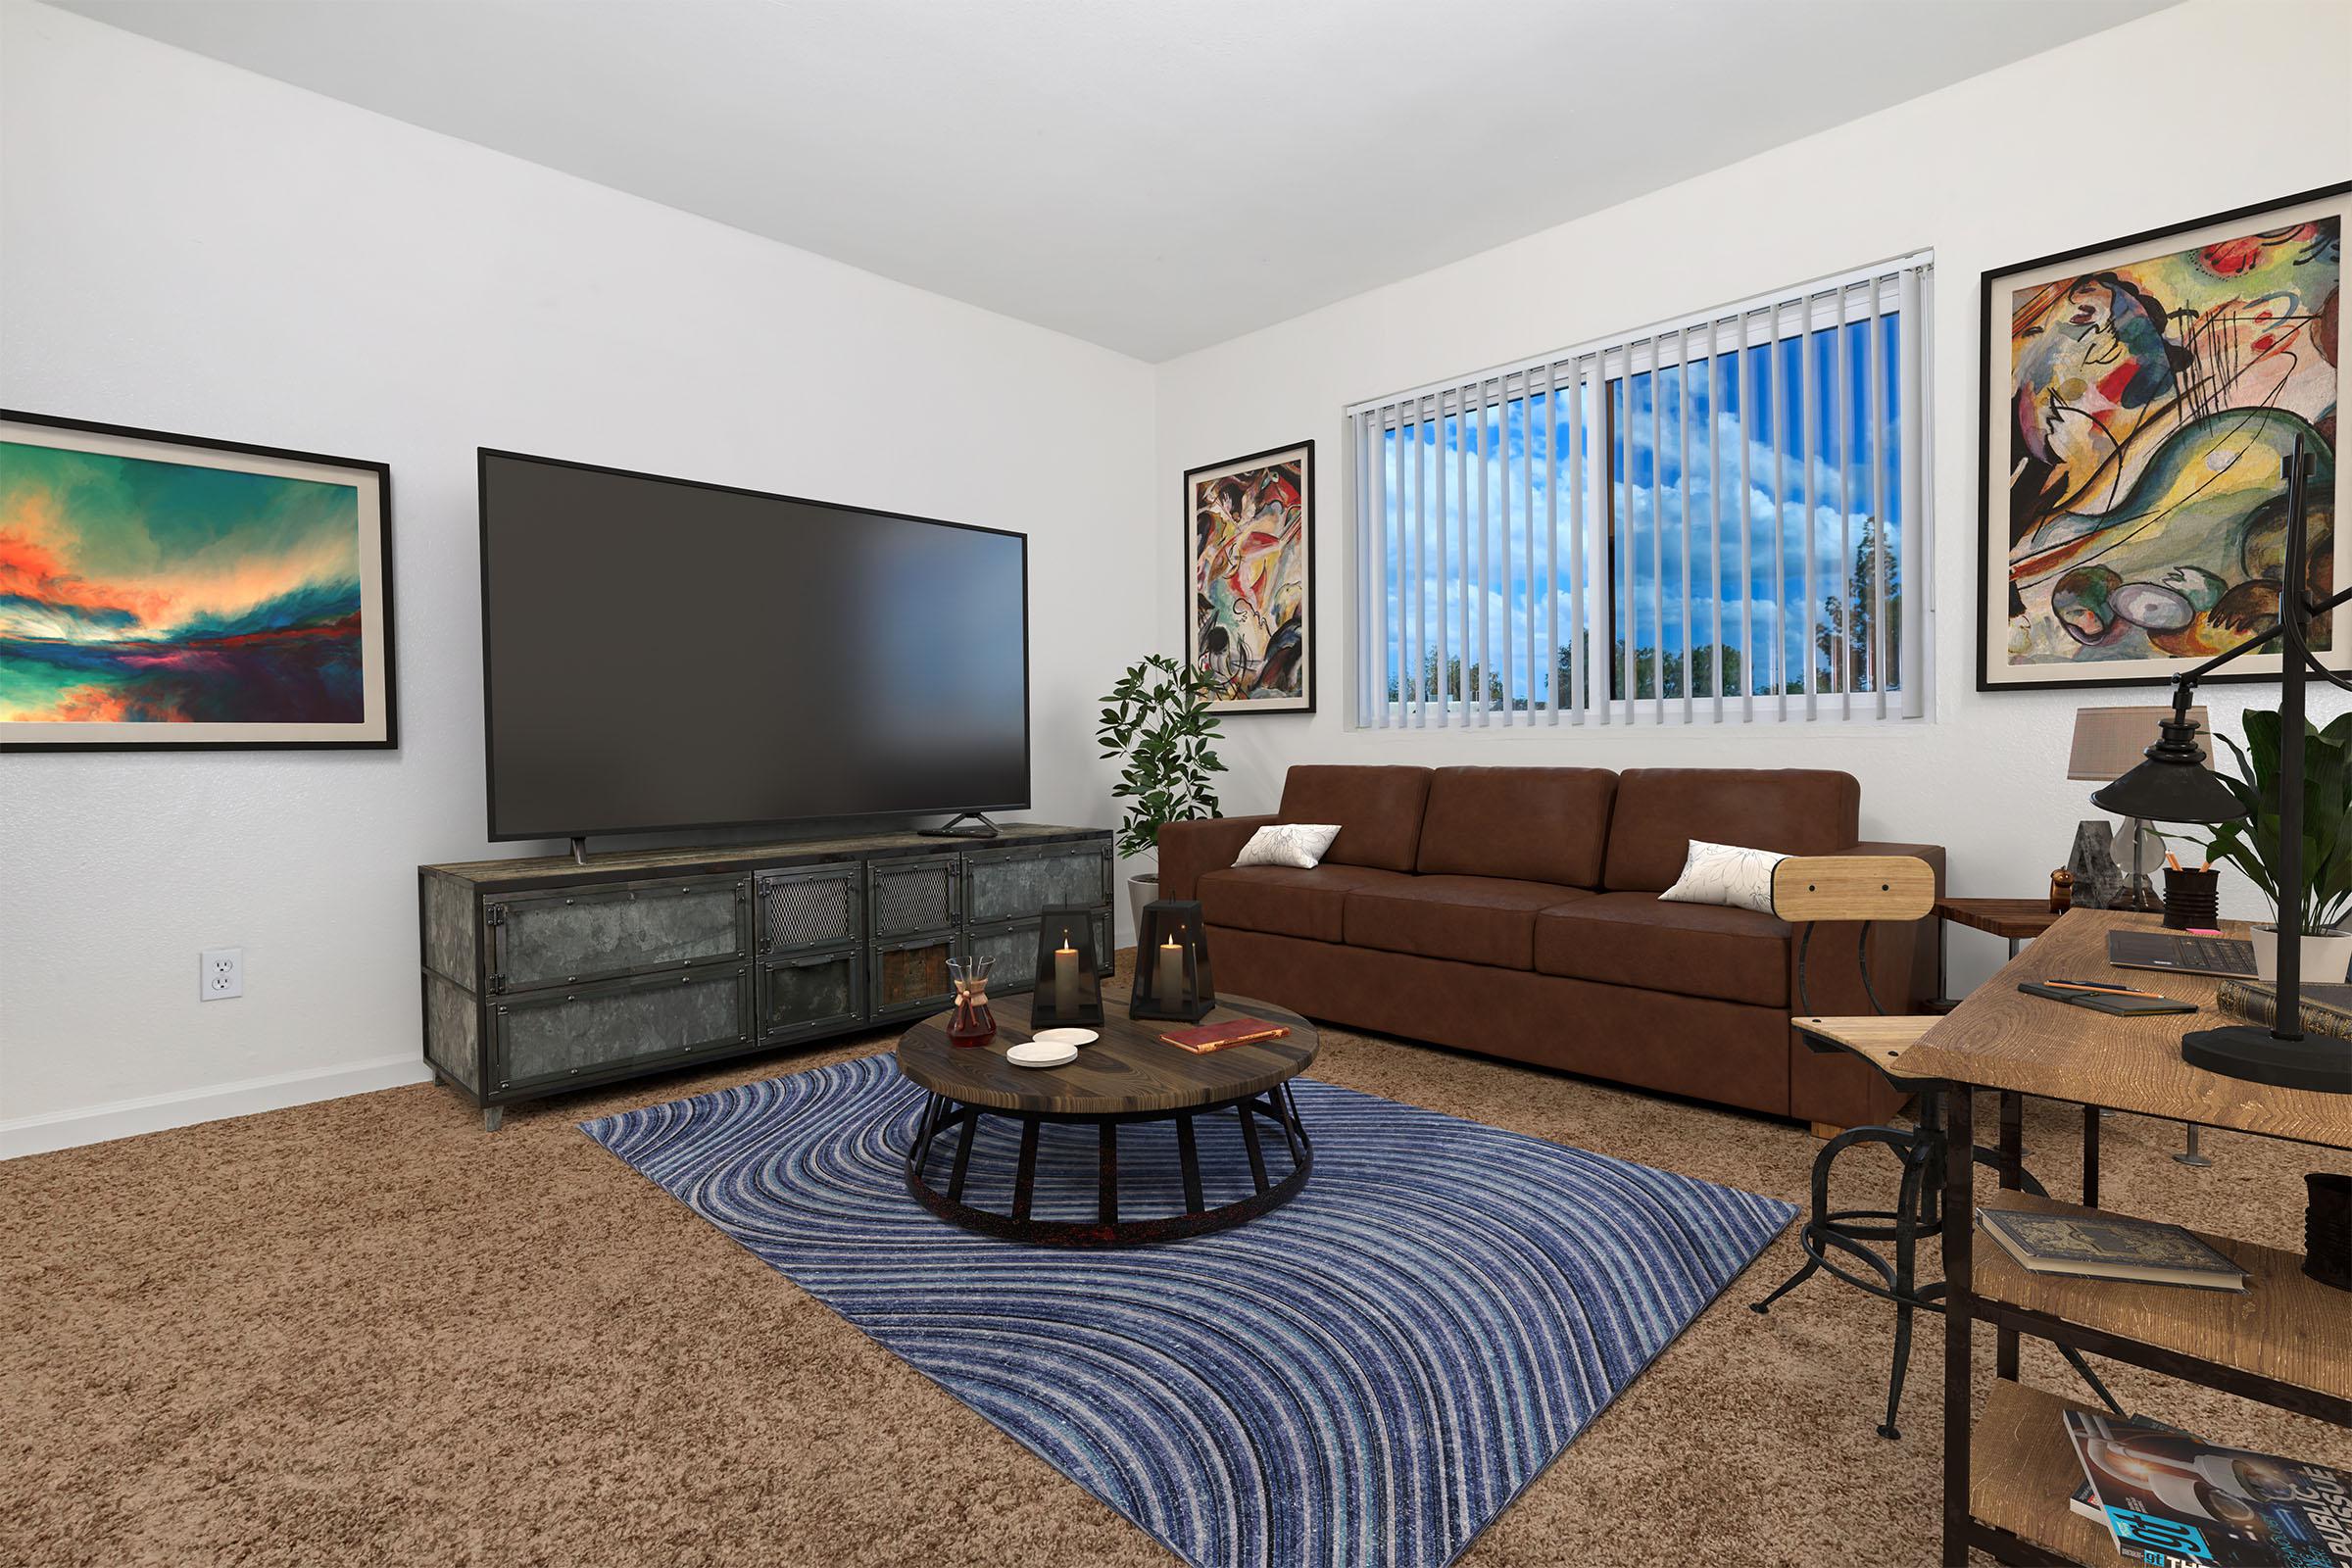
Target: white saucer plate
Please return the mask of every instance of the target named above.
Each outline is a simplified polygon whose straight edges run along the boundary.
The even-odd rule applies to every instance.
[[[1050,1042],[1042,1037],[1009,1047],[1005,1058],[1014,1065],[1030,1068],[1048,1068],[1066,1064],[1076,1059],[1078,1051],[1075,1044]],[[1058,1031],[1064,1033],[1077,1031]]]
[[[1075,1027],[1060,1027],[1039,1031],[1032,1037],[1035,1043],[1043,1045],[1066,1046],[1075,1048],[1094,1043],[1100,1038],[1098,1032],[1090,1029]]]

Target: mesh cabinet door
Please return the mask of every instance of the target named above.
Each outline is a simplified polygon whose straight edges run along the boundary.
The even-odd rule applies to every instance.
[[[960,919],[958,893],[958,856],[946,854],[876,859],[867,862],[868,905],[871,934],[877,938],[891,938],[947,930]]]
[[[764,955],[804,953],[853,944],[862,935],[863,864],[854,862],[808,868],[784,869],[760,873],[758,879],[760,949]]]

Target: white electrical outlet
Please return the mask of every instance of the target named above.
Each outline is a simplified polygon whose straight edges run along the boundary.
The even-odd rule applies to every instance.
[[[242,997],[243,990],[242,948],[220,948],[201,951],[200,956],[200,1000],[206,1002]]]

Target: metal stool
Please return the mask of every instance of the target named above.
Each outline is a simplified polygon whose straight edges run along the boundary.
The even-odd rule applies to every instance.
[[[1913,1313],[1942,1313],[1945,1282],[1919,1283],[1915,1271],[1918,1242],[1943,1233],[1939,1180],[1947,1146],[1941,1083],[1920,1083],[1916,1127],[1867,1126],[1848,1129],[1827,1141],[1812,1165],[1810,1215],[1798,1238],[1807,1259],[1789,1278],[1750,1307],[1760,1314],[1819,1269],[1895,1305],[1896,1325],[1886,1419],[1876,1430],[1889,1441],[1901,1437],[1896,1423],[1910,1353]],[[1861,921],[1856,959],[1863,988],[1875,1015],[1887,1015],[1869,975],[1868,943],[1872,925],[1884,920],[1917,920],[1933,909],[1934,874],[1928,863],[1910,857],[1833,857],[1785,858],[1777,868],[1773,886],[1774,913],[1801,926],[1795,971],[1798,1008],[1803,1016],[1812,1014],[1808,978],[1809,951],[1817,921]],[[1845,1151],[1875,1145],[1887,1149],[1899,1163],[1895,1205],[1889,1209],[1833,1209],[1828,1192],[1834,1163]],[[2061,1350],[2102,1401],[2121,1415],[2121,1407],[2077,1351],[2062,1345]],[[2004,1166],[1998,1151],[1972,1145],[1975,1161],[1998,1170]],[[2046,1198],[2046,1190],[2021,1165],[2015,1173],[2024,1191]],[[1877,1278],[1865,1278],[1832,1257],[1833,1250],[1870,1268]],[[1891,1261],[1873,1245],[1892,1243]],[[1807,1036],[1807,1045],[1817,1051],[1835,1050]],[[1921,1017],[1921,1033],[1936,1020]]]

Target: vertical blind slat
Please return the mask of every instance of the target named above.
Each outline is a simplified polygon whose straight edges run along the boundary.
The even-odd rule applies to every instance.
[[[1886,687],[1888,670],[1885,630],[1887,511],[1886,507],[1885,418],[1886,412],[1885,381],[1887,368],[1881,342],[1884,325],[1879,280],[1873,279],[1869,287],[1868,351],[1866,359],[1868,387],[1865,414],[1869,436],[1868,447],[1873,592],[1869,614],[1868,675],[1875,715],[1884,719],[1887,712]]]
[[[1690,723],[1694,714],[1691,573],[1691,522],[1690,505],[1690,331],[1687,326],[1678,338],[1677,389],[1678,399],[1678,466],[1677,496],[1680,530],[1680,560],[1678,564],[1682,640],[1682,700],[1684,723]],[[1661,633],[1661,659],[1665,639]],[[1655,486],[1662,493],[1662,481]]]
[[[1354,601],[1358,612],[1354,618],[1354,720],[1361,729],[1371,729],[1371,509],[1361,504],[1354,509]],[[1358,413],[1348,426],[1348,453],[1354,467],[1354,494],[1360,496],[1371,487],[1371,416]]]
[[[1652,627],[1655,640],[1651,651],[1652,721],[1663,724],[1665,712],[1663,592],[1663,523],[1659,498],[1661,474],[1659,456],[1661,448],[1661,341],[1653,337],[1650,343],[1649,397],[1651,472],[1649,517]]]
[[[1753,719],[1754,670],[1743,667],[1753,662],[1757,648],[1753,599],[1751,467],[1750,450],[1752,443],[1750,377],[1751,351],[1745,347],[1745,321],[1741,320],[1741,346],[1736,355],[1736,370],[1739,380],[1739,491],[1737,513],[1740,541],[1740,617],[1743,669],[1740,698],[1742,721]]]
[[[1782,307],[1774,306],[1772,332],[1767,344],[1773,466],[1772,523],[1775,561],[1774,644],[1773,665],[1778,718],[1788,718],[1788,645],[1790,628],[1788,612],[1786,545],[1787,521],[1784,450],[1787,438],[1787,403],[1783,372]]]
[[[1483,377],[1474,390],[1477,407],[1477,478],[1475,525],[1477,535],[1476,575],[1472,593],[1464,595],[1464,645],[1459,683],[1465,725],[1471,722],[1473,665],[1484,659],[1489,514],[1488,445],[1485,418],[1486,383]],[[1472,655],[1472,609],[1476,611],[1477,659]],[[1482,692],[1478,699],[1477,724],[1487,724]],[[1465,569],[1471,559],[1466,553]]]
[[[1853,604],[1847,576],[1853,558],[1850,487],[1852,466],[1849,386],[1849,357],[1846,333],[1850,290],[1838,289],[1832,340],[1835,349],[1836,449],[1839,553],[1828,581],[1839,604],[1839,623],[1832,631],[1835,638],[1833,663],[1842,715],[1851,717],[1852,674],[1851,662]]]
[[[1517,713],[1525,711],[1527,723],[1533,724],[1538,694],[1534,603],[1538,577],[1534,549],[1538,533],[1535,499],[1537,390],[1532,369],[1522,376],[1522,525],[1516,557],[1523,558],[1527,587],[1524,601],[1513,583],[1505,593],[1505,632],[1509,634],[1510,620],[1523,601],[1526,607],[1523,641],[1526,698],[1524,710],[1511,700],[1506,686],[1506,710],[1517,723]]]
[[[1593,578],[1586,519],[1592,508],[1590,434],[1587,421],[1590,409],[1586,394],[1582,361],[1571,365],[1571,407],[1568,412],[1572,483],[1569,491],[1571,541],[1569,564],[1570,592],[1569,597],[1570,630],[1568,679],[1572,717],[1579,722],[1585,721],[1591,662],[1585,639],[1585,597]]]
[[[1412,470],[1413,511],[1409,530],[1411,541],[1411,611],[1412,660],[1409,677],[1413,692],[1413,724],[1419,728],[1426,723],[1426,693],[1421,679],[1426,634],[1425,606],[1425,541],[1423,520],[1426,514],[1426,476],[1422,452],[1421,408],[1417,402],[1412,411],[1413,422],[1409,452]]]
[[[1452,587],[1467,561],[1449,542],[1446,522],[1448,478],[1457,495],[1467,467],[1462,447],[1468,429],[1461,400],[1456,397],[1453,438],[1449,444],[1446,438],[1445,394],[1436,395],[1438,410],[1438,517],[1436,525],[1437,548],[1440,559],[1436,660],[1438,674],[1437,726],[1447,726],[1449,702],[1443,683],[1453,644],[1450,599],[1454,597]]]
[[[1388,488],[1387,481],[1390,446],[1387,434],[1387,411],[1380,410],[1369,415],[1371,434],[1375,444],[1373,454],[1374,514],[1380,545],[1374,556],[1375,588],[1373,612],[1377,675],[1374,681],[1376,723],[1385,728],[1392,722],[1389,696],[1389,618]]]
[[[1798,324],[1799,389],[1798,451],[1802,496],[1803,631],[1799,649],[1804,677],[1804,715],[1809,721],[1818,717],[1815,603],[1815,567],[1817,564],[1817,487],[1813,457],[1815,428],[1811,318],[1812,302],[1810,296],[1800,304]]]
[[[1896,675],[1903,717],[1924,717],[1929,673],[1924,653],[1926,612],[1934,608],[1934,586],[1923,574],[1933,549],[1933,486],[1929,470],[1934,452],[1925,435],[1932,426],[1933,336],[1930,332],[1934,274],[1906,267],[1900,274],[1898,304],[1899,409],[1901,434],[1899,485],[1901,537],[1898,558],[1905,593],[1915,593],[1924,581],[1926,598],[1905,606]]]
[[[1710,502],[1707,532],[1712,569],[1713,605],[1713,646],[1710,685],[1713,719],[1720,724],[1723,716],[1723,680],[1729,657],[1724,638],[1723,615],[1724,591],[1722,539],[1723,493],[1720,446],[1718,435],[1722,403],[1720,371],[1723,364],[1715,324],[1709,324],[1708,391],[1705,427]]]
[[[1564,478],[1573,485],[1573,457],[1568,471],[1563,474],[1558,453],[1559,412],[1557,363],[1552,361],[1545,366],[1546,527],[1545,532],[1546,571],[1545,614],[1547,630],[1545,642],[1547,723],[1558,724],[1561,693],[1558,572],[1558,486]]]

